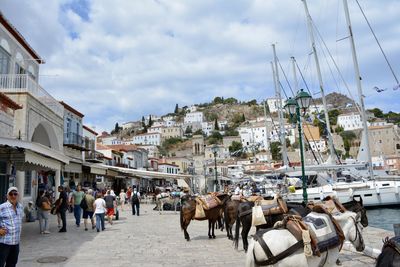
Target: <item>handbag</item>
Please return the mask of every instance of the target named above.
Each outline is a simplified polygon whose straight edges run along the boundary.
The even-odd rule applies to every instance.
[[[266,224],[266,222],[262,209],[262,207],[257,205],[252,208],[252,226],[256,226],[264,224]]]
[[[47,201],[43,201],[41,207],[41,209],[46,211],[51,210],[51,206],[49,202]]]

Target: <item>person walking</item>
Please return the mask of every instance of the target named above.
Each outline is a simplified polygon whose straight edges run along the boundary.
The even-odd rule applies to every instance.
[[[22,205],[18,202],[18,198],[19,192],[17,187],[10,187],[7,191],[7,201],[0,205],[0,266],[15,267],[18,261],[20,237],[22,225],[23,209]]]
[[[140,202],[140,194],[135,187],[134,190],[131,196],[132,214],[133,215],[137,214],[135,215],[139,216]]]
[[[106,212],[108,219],[109,224],[111,224],[112,226],[113,222],[112,221],[114,213],[114,209],[116,205],[116,200],[115,196],[111,195],[111,193],[109,189],[106,193],[106,195],[104,198],[106,204],[107,212]]]
[[[75,223],[77,227],[80,227],[80,222],[82,214],[82,210],[80,206],[82,200],[85,195],[84,192],[83,193],[80,185],[78,185],[76,189],[72,194],[71,200],[73,207],[74,215],[75,219]]]
[[[36,207],[37,205],[39,223],[40,233],[43,234],[50,234],[48,221],[49,215],[51,208],[51,204],[49,199],[47,198],[44,190],[40,190],[36,201]]]
[[[97,232],[100,232],[100,228],[103,232],[105,229],[105,224],[104,219],[105,221],[106,204],[105,200],[102,198],[102,194],[98,193],[97,192],[96,199],[93,204],[93,207],[96,218],[96,226]]]
[[[66,212],[68,208],[68,197],[66,192],[65,191],[63,186],[59,186],[58,188],[58,192],[60,193],[58,200],[59,201],[57,209],[60,215],[62,222],[62,226],[59,232],[67,232],[66,227]]]
[[[93,229],[95,228],[94,217],[93,219],[94,211],[94,205],[95,199],[92,195],[93,191],[92,189],[89,189],[83,198],[86,202],[87,204],[87,208],[83,210],[83,217],[84,221],[85,231],[88,231],[87,225],[88,221],[87,223],[88,218],[90,218],[92,226],[92,230]]]
[[[121,189],[121,191],[119,195],[119,198],[121,206],[121,211],[124,211],[124,209],[126,198],[126,194],[124,189]]]

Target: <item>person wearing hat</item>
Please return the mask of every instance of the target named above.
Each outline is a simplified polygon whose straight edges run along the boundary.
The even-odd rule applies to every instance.
[[[35,221],[34,210],[33,201],[29,201],[27,206],[24,207],[24,210],[26,222],[33,222]]]
[[[22,205],[18,202],[18,198],[19,192],[17,187],[10,187],[7,191],[7,201],[0,205],[0,266],[3,267],[4,265],[9,266],[16,266],[18,261],[19,249],[20,238],[22,225],[23,209]]]

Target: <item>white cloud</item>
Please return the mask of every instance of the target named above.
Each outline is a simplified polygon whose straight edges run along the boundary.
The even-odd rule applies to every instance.
[[[271,43],[277,43],[278,56],[290,80],[292,76],[289,58],[294,54],[301,68],[308,67],[304,73],[314,93],[318,87],[313,59],[309,59],[310,45],[308,39],[303,6],[301,1],[285,0],[258,0],[214,1],[210,0],[194,1],[172,1],[166,0],[144,1],[83,1],[67,0],[45,2],[39,1],[6,0],[0,3],[1,10],[47,62],[41,69],[42,74],[58,76],[41,76],[41,84],[58,99],[62,99],[85,114],[85,120],[99,129],[111,129],[116,121],[121,122],[140,118],[148,113],[161,114],[172,111],[177,102],[180,106],[209,101],[215,96],[234,97],[245,100],[265,98],[274,94],[270,62],[272,58]],[[394,100],[399,92],[389,90],[380,94],[371,90],[373,86],[392,87],[394,82],[373,39],[355,3],[350,1],[353,25],[367,99],[367,106],[377,106],[385,110],[396,108]],[[308,1],[311,14],[355,95],[355,88],[348,40],[335,41],[347,35],[341,1],[313,1]],[[400,56],[397,46],[400,31],[397,12],[400,8],[400,3],[394,0],[384,2],[367,0],[361,2],[392,62],[397,62]],[[336,86],[321,50],[319,50],[327,92],[337,90],[346,93],[342,83]],[[282,84],[287,87],[281,73]]]

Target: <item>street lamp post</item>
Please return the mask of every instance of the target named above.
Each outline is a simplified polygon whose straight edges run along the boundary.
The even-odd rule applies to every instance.
[[[217,145],[213,145],[212,147],[212,151],[214,155],[214,162],[215,166],[214,164],[215,180],[215,191],[217,192],[219,191],[219,187],[217,173],[217,157],[218,147]]]
[[[290,116],[296,115],[297,124],[298,124],[299,139],[300,153],[301,159],[302,177],[303,199],[304,203],[308,203],[307,184],[307,180],[305,175],[304,158],[304,149],[302,139],[302,126],[300,108],[303,114],[304,115],[310,104],[311,96],[306,92],[304,92],[302,88],[299,93],[296,95],[295,99],[289,97],[286,102],[284,107],[286,111],[290,114]]]

